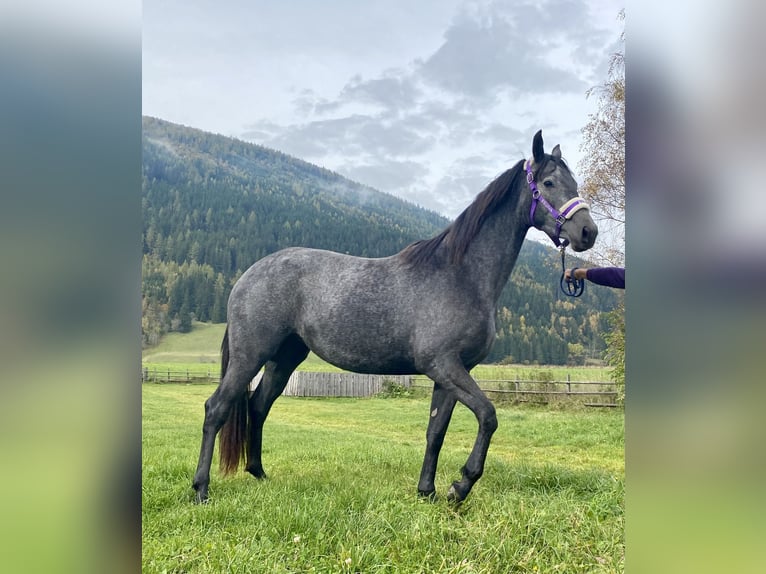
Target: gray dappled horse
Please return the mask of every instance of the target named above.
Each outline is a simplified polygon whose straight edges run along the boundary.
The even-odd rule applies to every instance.
[[[263,424],[275,399],[282,393],[292,372],[307,356],[310,350],[326,361],[347,371],[383,374],[425,374],[434,381],[426,450],[418,487],[421,496],[434,497],[437,459],[457,400],[474,413],[479,425],[476,441],[459,479],[450,486],[448,499],[462,501],[482,474],[490,440],[498,425],[494,407],[468,372],[487,355],[495,337],[495,305],[507,282],[529,227],[542,229],[558,245],[570,245],[576,252],[592,248],[598,231],[585,204],[577,196],[577,185],[563,159],[558,145],[545,155],[541,130],[533,138],[533,158],[520,161],[488,185],[451,225],[437,236],[411,244],[393,256],[371,259],[306,248],[288,248],[265,257],[250,267],[233,287],[228,304],[228,326],[222,342],[222,378],[219,386],[206,403],[199,463],[192,483],[200,503],[207,500],[215,437],[220,430],[221,469],[225,473],[234,472],[244,457],[247,471],[257,478],[266,477],[261,460]],[[262,367],[265,372],[251,397],[248,392],[249,384]]]

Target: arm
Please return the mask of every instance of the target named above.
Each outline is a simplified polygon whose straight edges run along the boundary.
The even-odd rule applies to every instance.
[[[623,289],[625,288],[625,269],[617,267],[604,267],[602,268],[594,268],[583,270],[585,273],[585,278],[594,283],[605,286]]]
[[[582,268],[566,269],[565,274],[566,279],[573,277],[576,279],[587,279],[593,283],[605,286],[623,289],[625,288],[625,269],[616,267],[605,267],[601,268],[592,268],[588,269]]]

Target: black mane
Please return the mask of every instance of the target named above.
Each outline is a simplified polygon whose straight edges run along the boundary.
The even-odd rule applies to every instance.
[[[471,242],[478,233],[487,217],[499,209],[511,194],[511,190],[515,188],[518,182],[518,178],[525,176],[524,159],[492,181],[458,217],[449,226],[436,236],[429,239],[416,241],[403,249],[400,253],[400,257],[407,263],[414,266],[435,260],[441,246],[445,246],[448,261],[453,264],[459,263],[466,252]]]

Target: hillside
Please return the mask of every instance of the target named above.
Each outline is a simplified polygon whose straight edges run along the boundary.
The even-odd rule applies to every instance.
[[[286,246],[310,246],[370,257],[390,255],[417,239],[433,236],[450,222],[444,217],[397,198],[346,179],[340,175],[267,148],[147,117],[143,119],[143,170],[142,193],[143,233],[142,300],[142,337],[144,345],[153,345],[168,331],[189,332],[192,320],[225,322],[227,295],[238,276],[259,258]],[[575,305],[558,294],[559,261],[556,250],[528,240],[499,305],[498,332],[500,338],[490,358],[497,361],[511,355],[514,360],[562,364],[582,354],[582,348],[595,355],[603,346],[600,333],[607,327],[602,314],[616,304],[615,294],[605,289],[589,289]]]
[[[350,181],[332,172],[263,147],[150,118],[143,118],[143,181],[144,251],[178,263],[189,261],[210,265],[214,271],[229,275],[242,271],[267,254],[286,246],[307,246],[342,251],[356,255],[374,257],[394,253],[413,240],[436,232],[448,223],[445,218],[394,197]]]

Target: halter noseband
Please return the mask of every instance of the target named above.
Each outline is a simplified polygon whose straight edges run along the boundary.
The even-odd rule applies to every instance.
[[[531,169],[531,160],[525,161],[525,167],[527,178],[527,182],[531,191],[533,200],[531,205],[530,214],[530,226],[540,229],[534,223],[534,216],[538,203],[542,204],[556,221],[556,229],[555,238],[551,238],[558,248],[565,247],[567,243],[560,240],[560,232],[563,225],[568,220],[580,209],[589,209],[589,205],[584,200],[578,196],[569,200],[561,206],[561,212],[554,208],[542,195],[536,184],[534,175]]]

